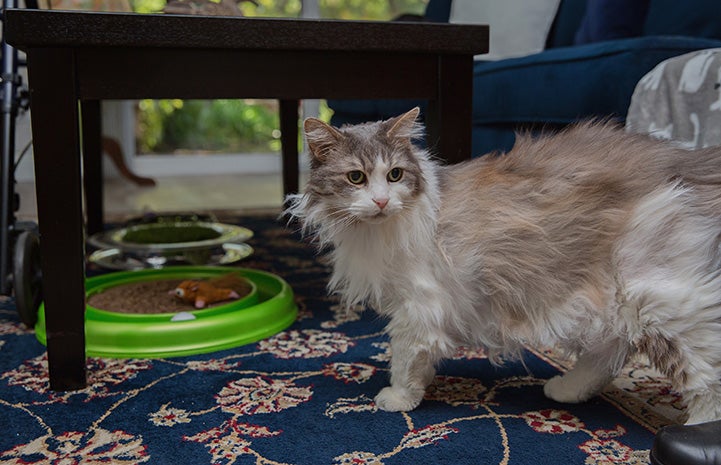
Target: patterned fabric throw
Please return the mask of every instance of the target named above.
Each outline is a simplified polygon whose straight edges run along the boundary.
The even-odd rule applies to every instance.
[[[634,92],[628,114],[626,126],[628,131],[636,133],[646,133],[658,138],[672,141],[682,147],[691,150],[721,145],[721,48],[693,52],[663,61],[639,81]]]

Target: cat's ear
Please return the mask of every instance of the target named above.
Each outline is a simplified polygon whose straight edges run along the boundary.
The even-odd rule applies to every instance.
[[[326,159],[328,152],[342,139],[342,134],[335,128],[316,118],[307,118],[304,122],[304,129],[308,146],[311,152],[312,157],[318,161],[322,161]]]
[[[418,106],[397,117],[391,119],[386,122],[390,127],[387,132],[387,136],[391,138],[407,140],[409,141],[422,135],[423,127],[417,120],[420,110]]]

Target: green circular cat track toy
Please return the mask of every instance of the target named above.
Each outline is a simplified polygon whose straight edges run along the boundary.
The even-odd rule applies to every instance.
[[[242,268],[178,266],[165,268],[111,273],[87,279],[86,292],[89,301],[96,295],[122,285],[165,280],[213,280],[229,274],[241,278],[249,284],[247,292],[238,298],[208,308],[196,308],[191,304],[183,311],[168,313],[128,313],[104,310],[88,305],[85,317],[86,351],[88,355],[121,358],[158,358],[206,353],[235,347],[252,343],[280,332],[295,321],[297,310],[291,288],[283,279],[270,273]],[[46,344],[45,309],[41,303],[35,331],[40,343]]]

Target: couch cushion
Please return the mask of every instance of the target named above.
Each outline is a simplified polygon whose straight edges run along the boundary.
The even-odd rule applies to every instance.
[[[721,39],[721,3],[717,0],[651,0],[644,28],[644,35],[677,35],[712,38]]]
[[[450,14],[452,0],[429,0],[425,12],[425,18],[430,21],[437,22],[448,22]]]
[[[622,118],[626,113],[635,84],[658,63],[667,58],[703,48],[721,47],[721,41],[680,37],[643,37],[601,42],[592,44],[548,50],[531,56],[494,62],[476,63],[474,70],[474,97],[473,114],[474,124],[505,123],[570,123],[582,117],[617,115]]]
[[[496,60],[505,58],[523,56],[538,52],[544,49],[547,36],[557,11],[560,0],[514,0],[492,1],[464,0],[453,0],[449,22],[454,23],[477,24],[488,24],[490,28],[490,51],[482,58]]]
[[[584,16],[586,7],[586,0],[561,0],[557,13],[552,25],[546,41],[546,49],[564,46],[569,46],[574,44],[575,36]]]
[[[650,0],[588,0],[584,18],[575,36],[575,44],[582,44],[631,37],[637,37],[642,35],[645,20]]]

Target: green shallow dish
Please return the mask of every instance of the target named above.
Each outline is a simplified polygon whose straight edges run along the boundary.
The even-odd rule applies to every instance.
[[[207,309],[195,310],[182,313],[188,320],[172,321],[179,313],[153,314],[126,314],[101,310],[88,305],[85,318],[86,353],[90,356],[125,358],[157,358],[192,355],[227,349],[255,342],[278,333],[296,321],[297,309],[290,286],[278,276],[261,271],[239,268],[178,266],[165,268],[111,273],[86,279],[86,292],[88,296],[114,286],[142,281],[174,279],[206,279],[234,272],[249,281],[254,289],[250,294],[238,300]],[[37,338],[43,345],[47,344],[44,304],[41,304],[35,329]]]

